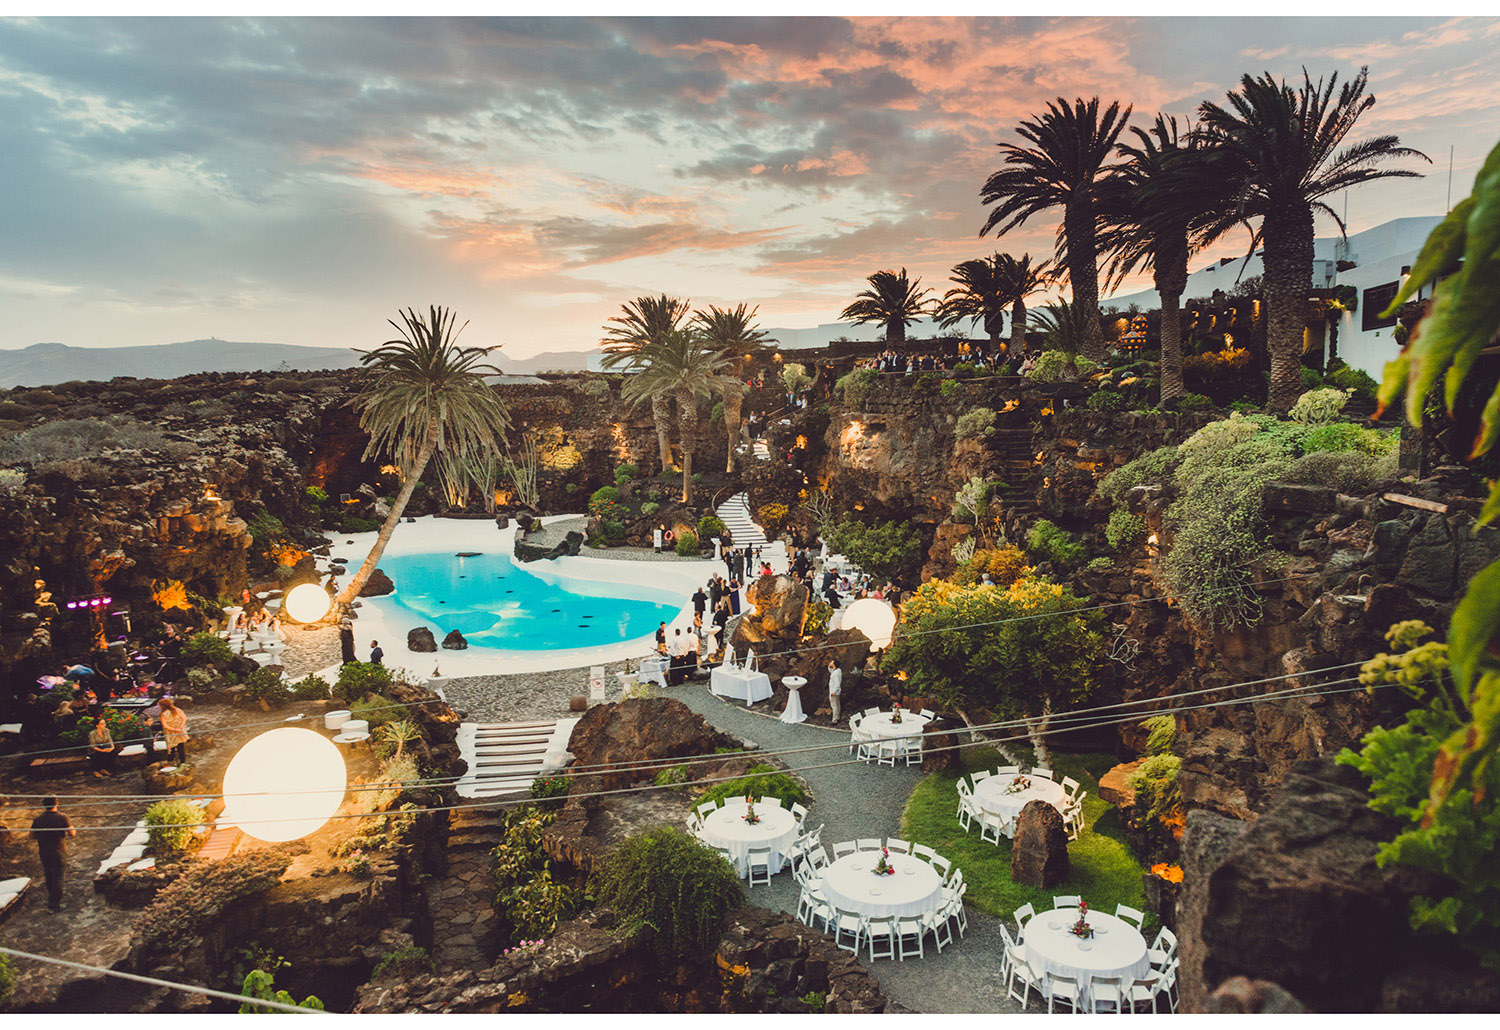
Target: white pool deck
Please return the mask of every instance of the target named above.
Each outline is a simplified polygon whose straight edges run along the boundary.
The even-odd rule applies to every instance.
[[[447,631],[396,603],[400,590],[399,578],[391,595],[361,598],[355,622],[356,656],[367,659],[372,639],[380,641],[386,666],[406,669],[421,679],[431,677],[436,668],[445,678],[547,672],[639,659],[654,651],[656,632],[616,643],[582,648],[526,651],[496,650],[473,645],[461,651],[439,649],[436,653],[411,652],[406,645],[408,631],[422,624],[432,629],[439,644]],[[577,580],[619,591],[618,596],[663,601],[664,592],[682,607],[667,629],[692,627],[691,594],[724,568],[722,561],[642,561],[609,559],[607,550],[595,551],[585,548],[580,555],[515,565],[551,581]],[[515,524],[502,531],[489,519],[451,519],[429,516],[398,525],[382,557],[420,554],[451,555],[465,551],[513,555]],[[378,533],[330,535],[330,558],[347,558],[350,574],[362,564]],[[581,517],[576,515],[543,517],[543,524]]]

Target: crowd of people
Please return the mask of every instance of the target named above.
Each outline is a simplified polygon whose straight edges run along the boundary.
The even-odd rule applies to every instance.
[[[965,363],[993,375],[1025,375],[1035,365],[1036,355],[1034,351],[1000,342],[988,345],[982,342],[961,341],[953,350],[940,353],[911,354],[889,349],[874,357],[858,361],[855,367],[870,369],[883,373],[904,374],[950,371]]]

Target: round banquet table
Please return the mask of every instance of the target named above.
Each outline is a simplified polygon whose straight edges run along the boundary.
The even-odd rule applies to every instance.
[[[1066,802],[1066,793],[1061,785],[1051,780],[1029,776],[1031,786],[1025,790],[1012,794],[1005,792],[1015,777],[1008,775],[987,777],[973,788],[973,797],[977,806],[985,813],[998,815],[1004,823],[1009,824],[1030,801],[1043,800],[1061,812]]]
[[[857,913],[867,918],[920,916],[936,911],[942,900],[942,882],[937,870],[924,861],[909,855],[891,852],[887,860],[896,870],[894,875],[875,876],[872,871],[879,861],[880,852],[865,851],[846,855],[822,870],[822,893],[835,908]]]
[[[1026,924],[1023,948],[1025,956],[1037,973],[1075,977],[1087,1003],[1090,976],[1121,977],[1123,985],[1136,978],[1143,978],[1151,969],[1144,937],[1135,927],[1112,915],[1090,911],[1087,920],[1095,930],[1094,938],[1083,940],[1072,935],[1068,929],[1079,918],[1076,908],[1040,912]]]
[[[892,739],[921,735],[927,722],[909,711],[904,713],[900,723],[891,723],[891,712],[882,711],[874,715],[864,718],[860,726],[859,733],[866,739]]]
[[[746,875],[748,852],[751,848],[770,847],[770,872],[774,875],[780,871],[798,835],[798,827],[794,815],[786,809],[757,802],[754,809],[761,820],[753,825],[744,821],[747,806],[743,798],[734,798],[706,817],[698,834],[699,838],[713,846],[727,849],[731,854],[736,870],[741,877]]]

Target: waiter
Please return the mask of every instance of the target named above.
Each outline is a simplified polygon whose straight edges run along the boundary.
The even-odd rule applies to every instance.
[[[53,911],[60,911],[62,904],[63,878],[65,863],[65,839],[76,836],[76,831],[68,817],[59,812],[57,797],[45,797],[43,801],[44,811],[35,818],[31,826],[31,837],[36,841],[48,893],[48,908]]]

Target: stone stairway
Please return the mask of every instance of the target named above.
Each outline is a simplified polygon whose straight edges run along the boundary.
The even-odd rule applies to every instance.
[[[1029,429],[997,429],[988,437],[988,446],[998,460],[1001,478],[1005,485],[995,491],[1007,513],[1032,514],[1038,510],[1035,496],[1036,478],[1032,435]]]
[[[730,497],[718,506],[716,513],[730,531],[735,546],[764,545],[767,539],[762,529],[753,521],[748,505],[748,494],[742,491]]]
[[[493,908],[494,886],[491,874],[491,851],[502,841],[504,809],[460,809],[450,813],[450,829],[447,848],[448,869],[445,875],[426,884],[426,889],[433,930],[431,956],[438,973],[466,970],[478,971],[492,964],[496,947],[494,939],[495,915]]]
[[[576,722],[577,718],[510,723],[461,723],[455,740],[469,768],[455,785],[456,792],[463,798],[501,798],[528,794],[533,780],[564,769],[571,759],[566,747]]]
[[[769,447],[767,443],[764,439],[758,439],[752,442],[752,452],[755,458],[759,460],[769,460],[771,456]]]

